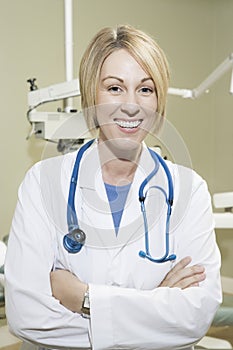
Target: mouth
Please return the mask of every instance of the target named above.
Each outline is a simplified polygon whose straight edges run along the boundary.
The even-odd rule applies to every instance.
[[[135,129],[139,127],[139,126],[142,122],[142,120],[127,121],[123,120],[116,120],[114,121],[119,127],[127,129]]]

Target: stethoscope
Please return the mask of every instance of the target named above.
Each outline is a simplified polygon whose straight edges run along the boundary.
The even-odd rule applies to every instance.
[[[175,260],[177,255],[173,254],[169,255],[169,232],[170,220],[173,202],[173,183],[170,171],[164,159],[151,149],[148,149],[154,161],[155,166],[151,173],[149,174],[141,184],[139,188],[139,199],[141,206],[141,210],[143,217],[145,233],[145,251],[139,251],[139,256],[156,263],[161,263]],[[160,190],[164,195],[167,206],[165,233],[165,252],[163,256],[159,258],[153,258],[150,253],[149,240],[148,225],[145,204],[145,200],[149,189],[154,188]],[[80,251],[85,243],[86,235],[79,227],[75,206],[75,195],[78,178],[80,164],[82,157],[85,152],[92,144],[95,140],[91,140],[83,145],[78,151],[72,173],[69,191],[67,209],[67,216],[68,234],[64,235],[63,242],[64,248],[70,253],[76,253]],[[152,186],[145,192],[145,187],[158,172],[160,163],[161,164],[167,177],[168,189],[168,195],[162,187],[158,186]]]

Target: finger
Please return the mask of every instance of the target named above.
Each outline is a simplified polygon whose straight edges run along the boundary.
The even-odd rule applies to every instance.
[[[172,276],[176,274],[180,271],[184,269],[191,261],[191,257],[188,256],[182,259],[170,270],[166,276],[165,275],[164,281],[169,280]]]
[[[167,275],[162,284],[162,286],[166,286],[173,287],[177,286],[180,281],[190,278],[193,278],[194,283],[196,281],[196,277],[194,277],[204,273],[205,270],[203,266],[197,265],[193,265],[195,266],[186,267],[181,270],[179,270],[173,274]]]
[[[203,270],[198,271],[194,269],[193,268],[191,273],[191,269],[186,273],[188,271],[183,271],[186,272],[172,277],[171,279],[167,281],[167,285],[170,287],[179,287],[183,289],[188,287],[192,284],[194,283],[198,283],[205,279],[205,275]]]
[[[171,275],[175,273],[180,270],[184,269],[192,260],[193,259],[189,256],[186,257],[182,259],[173,267],[169,273]]]
[[[175,274],[172,275],[169,280],[171,285],[174,286],[181,281],[185,279],[192,278],[195,280],[196,276],[197,276],[200,274],[204,273],[204,269],[203,267],[198,265],[195,265],[181,270]]]
[[[196,274],[190,277],[187,277],[177,282],[174,286],[179,288],[184,289],[195,286],[199,286],[199,283],[205,280],[206,276],[206,274],[204,273],[199,273],[201,274]]]
[[[197,282],[194,283],[188,286],[191,287],[199,287],[199,283]]]

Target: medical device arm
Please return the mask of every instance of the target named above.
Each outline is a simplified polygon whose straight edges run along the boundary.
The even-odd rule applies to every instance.
[[[42,104],[48,102],[55,101],[67,98],[69,97],[78,96],[80,95],[79,84],[78,80],[76,79],[75,79],[70,81],[64,82],[57,84],[52,85],[48,87],[40,89],[36,88],[30,89],[29,93],[28,94],[28,104],[31,110]],[[34,82],[35,84],[35,80],[34,78]]]
[[[233,69],[233,53],[231,53],[210,75],[201,83],[195,88],[190,90],[191,89],[184,89],[174,88],[172,87],[168,89],[168,94],[173,95],[180,96],[184,98],[190,98],[195,99],[201,96],[203,93],[208,92],[209,88],[228,71],[228,70]],[[230,93],[233,94],[233,72],[232,70],[230,89]]]

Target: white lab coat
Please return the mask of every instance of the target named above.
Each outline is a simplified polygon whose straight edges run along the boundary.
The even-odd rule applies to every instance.
[[[87,234],[86,244],[78,254],[70,254],[65,251],[62,244],[63,235],[67,233],[66,212],[70,178],[76,154],[73,153],[43,161],[33,166],[27,174],[19,190],[18,202],[12,224],[6,261],[6,292],[7,314],[10,329],[20,338],[47,347],[60,348],[64,347],[82,349],[90,348],[95,350],[116,349],[171,349],[188,348],[206,333],[221,299],[220,274],[220,255],[215,239],[210,197],[205,182],[194,171],[168,163],[173,178],[175,191],[170,233],[170,252],[177,255],[177,261],[188,255],[192,257],[192,264],[200,263],[205,266],[207,278],[200,286],[185,289],[162,287],[156,288],[175,263],[168,262],[159,264],[140,258],[137,253],[144,248],[144,229],[138,194],[139,187],[145,176],[154,168],[154,162],[145,146],[128,196],[119,231],[116,238],[111,213],[101,175],[100,165],[96,143],[84,154],[81,164],[75,201],[79,225]],[[62,267],[71,271],[90,286],[91,319],[87,320],[81,316],[66,309],[52,296],[49,275],[53,267]],[[166,211],[164,197],[161,191],[151,189],[146,200],[151,252],[152,256],[159,257],[164,253],[164,242]],[[161,166],[158,173],[149,185],[161,185],[167,192],[167,181]]]

